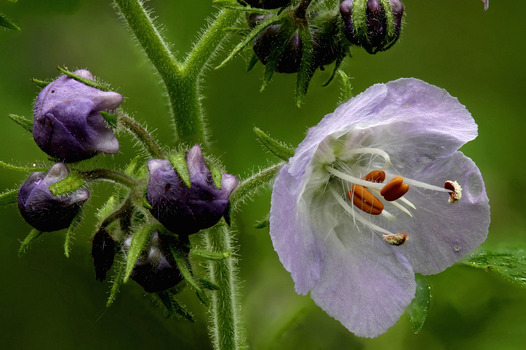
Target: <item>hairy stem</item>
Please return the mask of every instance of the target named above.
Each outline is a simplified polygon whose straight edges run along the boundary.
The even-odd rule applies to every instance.
[[[210,323],[212,342],[215,350],[237,350],[245,347],[245,342],[244,331],[239,313],[236,268],[237,260],[234,253],[229,258],[222,260],[208,262],[208,268],[210,281],[220,287],[220,289],[211,293],[210,318]],[[220,222],[219,224],[209,230],[204,239],[205,249],[209,251],[232,251],[232,233],[230,229],[224,222]]]
[[[134,136],[139,140],[152,157],[162,159],[164,158],[163,152],[149,133],[136,121],[128,116],[124,114],[119,114],[118,119],[122,126]]]
[[[135,188],[139,183],[134,179],[126,175],[112,170],[106,169],[95,169],[93,170],[85,171],[81,171],[80,174],[87,180],[104,180],[120,184],[125,186],[129,188]]]

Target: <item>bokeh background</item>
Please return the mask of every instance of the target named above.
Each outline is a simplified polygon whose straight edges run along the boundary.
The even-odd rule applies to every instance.
[[[345,71],[351,76],[355,95],[373,84],[403,77],[416,77],[445,88],[471,111],[479,126],[479,137],[462,148],[476,162],[484,175],[492,209],[492,222],[485,248],[526,247],[523,198],[526,185],[525,156],[525,26],[526,1],[492,0],[487,13],[479,0],[406,0],[406,25],[401,40],[391,50],[372,56],[355,47],[352,58],[346,60]],[[407,314],[385,334],[373,340],[356,337],[314,305],[309,297],[295,295],[290,275],[280,265],[267,231],[252,228],[269,210],[270,190],[266,190],[243,208],[243,215],[237,215],[243,314],[252,349],[523,349],[526,345],[526,291],[494,274],[458,265],[430,278],[432,295],[429,317],[420,334],[414,336]],[[208,349],[205,311],[190,291],[182,293],[182,301],[196,314],[196,323],[164,318],[163,314],[135,283],[125,284],[112,308],[104,308],[110,284],[95,281],[88,241],[94,230],[94,221],[85,222],[79,231],[69,260],[63,254],[63,232],[46,234],[21,258],[17,257],[18,247],[30,228],[19,216],[16,207],[0,208],[0,349]],[[20,0],[16,3],[0,0],[0,12],[10,17],[23,29],[19,32],[0,30],[0,160],[23,165],[47,158],[33,142],[31,136],[7,118],[9,113],[31,117],[33,100],[38,92],[30,78],[49,79],[57,76],[56,65],[89,69],[126,97],[123,107],[155,132],[161,143],[172,145],[167,103],[155,72],[107,0]],[[304,106],[299,110],[294,103],[295,76],[276,74],[268,89],[260,94],[262,65],[247,73],[244,58],[238,58],[221,70],[211,71],[203,86],[213,153],[221,158],[229,171],[242,177],[277,160],[257,143],[251,129],[256,125],[294,146],[302,140],[306,130],[337,106],[340,86],[335,82],[326,88],[320,87],[330,74],[330,69],[315,75]],[[165,36],[180,56],[191,48],[192,41],[214,9],[209,0],[148,1],[165,30]],[[135,152],[132,140],[122,134],[120,155],[96,157],[97,166],[122,166]],[[0,168],[0,191],[14,188],[24,181],[24,174]],[[111,189],[107,184],[94,186],[88,216],[92,215]]]

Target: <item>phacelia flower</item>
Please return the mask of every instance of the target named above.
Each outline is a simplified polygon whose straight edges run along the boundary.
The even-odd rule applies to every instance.
[[[213,226],[224,216],[228,215],[229,197],[239,181],[234,176],[226,173],[222,175],[221,189],[217,188],[213,181],[212,175],[205,162],[200,146],[196,145],[187,152],[185,158],[190,179],[190,187],[187,186],[174,169],[173,165],[168,160],[154,159],[148,162],[150,177],[147,189],[147,200],[152,207],[151,214],[169,230],[180,235],[187,235],[195,233],[202,229]]]
[[[119,149],[119,144],[111,128],[107,125],[100,112],[114,110],[123,102],[123,96],[115,92],[104,91],[86,85],[70,77],[64,75],[47,85],[39,94],[34,105],[34,116],[33,137],[38,146],[49,155],[67,162],[73,162],[91,158],[100,152],[111,154],[117,153]],[[77,70],[76,74],[86,79],[93,80],[91,73],[86,70]]]
[[[78,213],[83,203],[88,199],[90,195],[88,190],[84,188],[78,189],[70,193],[58,196],[54,196],[51,192],[48,187],[53,184],[65,178],[69,175],[69,170],[64,163],[57,163],[51,167],[47,173],[42,172],[32,173],[29,177],[20,187],[18,195],[18,204],[19,210],[22,216],[30,225],[39,230],[44,232],[60,230],[68,227]]]
[[[159,292],[173,287],[183,280],[183,278],[174,260],[166,240],[170,238],[160,235],[156,229],[151,233],[149,244],[143,252],[142,256],[136,261],[134,268],[131,274],[131,278],[144,288],[145,291],[150,293]],[[132,238],[131,236],[124,241],[124,250],[128,251],[131,244]]]
[[[400,317],[415,295],[415,273],[427,275],[441,272],[486,240],[490,220],[490,210],[483,180],[479,170],[473,161],[457,149],[477,136],[477,126],[467,109],[444,90],[416,79],[401,79],[385,84],[374,85],[327,115],[316,127],[311,128],[293,156],[280,172],[273,188],[270,219],[270,235],[283,266],[291,273],[297,293],[310,295],[321,308],[358,336],[375,337],[387,331]]]

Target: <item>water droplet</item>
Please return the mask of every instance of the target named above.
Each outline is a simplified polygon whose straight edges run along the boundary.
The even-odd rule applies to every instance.
[[[460,251],[462,248],[462,247],[459,241],[457,240],[454,241],[454,245],[453,247],[456,252]]]

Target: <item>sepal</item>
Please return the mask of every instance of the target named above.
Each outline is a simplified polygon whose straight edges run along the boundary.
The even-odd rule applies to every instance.
[[[20,116],[13,114],[9,114],[9,118],[13,121],[19,125],[23,128],[31,133],[33,132],[33,121],[30,120],[22,116]]]
[[[18,252],[18,256],[20,257],[26,252],[29,247],[36,239],[40,237],[43,232],[34,228],[30,231],[30,232],[22,242]]]
[[[269,134],[255,126],[253,130],[261,144],[266,147],[269,151],[277,157],[285,161],[288,161],[290,157],[294,156],[294,149],[290,146],[276,139],[272,138]]]
[[[18,203],[17,202],[18,194],[18,189],[13,189],[15,190],[10,190],[6,191],[1,194],[0,195],[0,206],[5,206]]]

